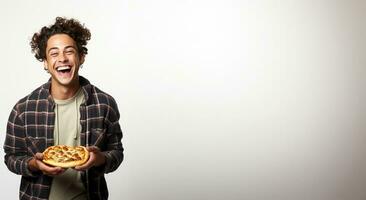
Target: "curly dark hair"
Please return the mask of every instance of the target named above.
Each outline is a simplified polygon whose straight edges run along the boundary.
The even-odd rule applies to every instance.
[[[89,50],[85,47],[89,39],[90,41],[91,35],[89,29],[88,29],[78,21],[75,19],[69,19],[61,17],[56,17],[56,20],[54,24],[49,26],[45,26],[38,32],[34,34],[32,38],[30,43],[32,51],[35,55],[36,59],[42,62],[42,61],[46,60],[46,52],[47,42],[50,37],[56,34],[66,34],[70,36],[76,43],[79,55],[86,55]]]

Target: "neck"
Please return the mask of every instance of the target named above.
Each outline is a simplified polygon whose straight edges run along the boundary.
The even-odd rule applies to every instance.
[[[74,96],[79,89],[80,87],[79,80],[78,80],[74,83],[66,86],[64,85],[57,84],[56,81],[52,80],[51,83],[51,94],[54,99],[63,100],[69,99],[70,98]]]

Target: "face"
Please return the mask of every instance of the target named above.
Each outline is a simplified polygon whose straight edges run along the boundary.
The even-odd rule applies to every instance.
[[[49,38],[47,42],[46,53],[46,59],[44,62],[45,68],[47,68],[51,76],[53,87],[56,86],[73,87],[78,84],[78,73],[79,67],[84,61],[84,56],[80,56],[75,42],[71,37],[66,34],[55,34]]]

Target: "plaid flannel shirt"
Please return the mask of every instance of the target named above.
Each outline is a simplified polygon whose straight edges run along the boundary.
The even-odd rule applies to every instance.
[[[7,126],[7,132],[4,145],[5,157],[5,163],[10,171],[23,176],[21,180],[19,198],[37,200],[44,199],[48,199],[52,181],[52,177],[44,175],[40,172],[34,172],[29,170],[28,165],[29,160],[38,152],[42,152],[48,147],[54,145],[54,127],[55,115],[54,110],[55,104],[49,92],[51,82],[49,81],[35,90],[29,95],[20,100],[13,108],[10,114]],[[79,78],[82,89],[85,96],[85,102],[80,107],[80,121],[82,129],[80,136],[81,145],[86,146],[98,146],[106,157],[106,162],[103,166],[93,167],[86,171],[82,172],[82,180],[86,188],[88,195],[88,199],[94,200],[108,199],[108,191],[104,175],[117,169],[121,163],[124,157],[122,143],[121,144],[122,132],[119,123],[119,113],[116,102],[112,97],[90,84],[88,80],[80,76]]]

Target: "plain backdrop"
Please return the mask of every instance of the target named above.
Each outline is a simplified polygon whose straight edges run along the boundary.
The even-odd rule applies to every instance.
[[[365,19],[366,1],[348,0],[280,0],[179,0],[61,1],[8,1],[2,0],[0,8],[0,53],[1,59],[0,144],[4,142],[7,120],[14,103],[48,80],[49,76],[43,69],[43,65],[34,58],[29,45],[30,37],[43,26],[53,23],[56,16],[74,17],[86,25],[92,32],[92,38],[88,45],[89,53],[83,68],[80,73],[101,89],[115,97],[121,113],[121,123],[124,134],[125,160],[117,171],[106,175],[109,187],[111,200],[243,200],[366,200],[366,111],[365,100],[366,28]],[[8,171],[5,165],[1,164],[0,199],[17,199],[20,177]],[[4,152],[0,152],[2,164]]]

